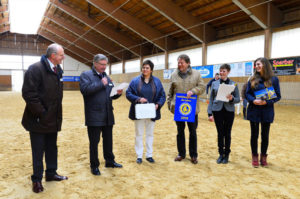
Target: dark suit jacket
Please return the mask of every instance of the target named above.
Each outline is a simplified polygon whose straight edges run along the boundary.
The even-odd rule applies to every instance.
[[[107,77],[108,81],[108,85],[103,85],[101,79],[94,68],[91,70],[82,73],[80,77],[80,90],[82,94],[84,99],[85,115],[85,126],[110,126],[114,125],[114,117],[113,112],[112,99],[117,99],[121,95],[116,95],[111,98],[110,93],[114,85],[111,80],[104,71],[103,77]]]
[[[251,89],[251,82],[249,81],[247,85],[246,94],[246,99],[247,99],[249,103],[247,111],[247,119],[253,122],[267,122],[272,123],[274,119],[274,103],[280,100],[281,96],[279,82],[278,78],[274,75],[271,80],[272,81],[272,85],[274,89],[277,96],[277,98],[269,100],[267,100],[267,104],[265,105],[256,105],[252,102],[256,99],[254,92],[265,88],[263,79],[262,81],[261,79],[258,85],[255,89]]]
[[[61,130],[62,120],[62,108],[63,88],[63,84],[61,80],[63,71],[59,65],[57,67],[57,74],[52,71],[46,57],[44,55],[41,57],[41,61],[34,64],[29,67],[25,74],[24,81],[22,89],[22,95],[26,103],[26,105],[23,116],[22,120],[22,124],[27,131],[43,133],[56,132]]]

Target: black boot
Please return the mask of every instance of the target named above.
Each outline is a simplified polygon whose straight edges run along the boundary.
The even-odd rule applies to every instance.
[[[222,161],[223,164],[227,164],[229,161],[229,154],[227,155],[225,155]]]
[[[218,164],[222,163],[223,159],[223,154],[220,154],[220,155],[217,160],[216,163],[217,161],[217,165]]]

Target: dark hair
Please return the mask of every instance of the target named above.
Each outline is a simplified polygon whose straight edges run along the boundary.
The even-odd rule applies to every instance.
[[[149,65],[151,69],[152,72],[154,68],[154,65],[152,61],[150,60],[145,60],[142,65],[142,66],[147,65]]]
[[[263,65],[262,70],[263,71],[261,75],[255,68],[253,76],[250,79],[251,84],[251,88],[255,88],[259,83],[260,79],[263,79],[265,87],[270,87],[272,84],[271,79],[274,75],[271,64],[270,63],[268,59],[264,57],[259,57],[261,58],[257,58],[254,62],[254,67],[259,60],[262,64]]]
[[[228,64],[222,64],[220,67],[220,69],[225,69],[229,72],[231,69],[230,65]]]
[[[219,73],[215,73],[215,75],[219,75]]]
[[[190,60],[189,56],[185,54],[182,54],[178,56],[177,61],[180,59],[183,59],[186,63],[190,64],[191,63]]]

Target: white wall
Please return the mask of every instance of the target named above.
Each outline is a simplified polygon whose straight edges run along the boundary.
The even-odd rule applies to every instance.
[[[174,52],[173,53],[169,53],[168,62],[169,68],[177,68],[177,59],[179,55],[184,54],[188,55],[190,57],[191,65],[192,66],[201,66],[202,64],[202,48],[200,47],[201,48],[196,48],[182,51]]]
[[[148,60],[152,61],[154,65],[154,70],[158,70],[165,69],[165,55],[163,54],[164,55],[160,55],[145,57],[144,56],[143,61]]]
[[[120,62],[118,63],[112,64],[111,67],[111,74],[121,74],[122,72],[122,62]]]
[[[292,29],[273,33],[272,36],[271,59],[272,58],[288,57],[295,56],[299,56],[300,54],[300,28],[294,28],[296,29]]]
[[[80,74],[84,71],[86,71],[92,69],[88,66],[78,61],[67,55],[65,55],[65,58],[63,62],[63,66],[64,72],[63,76],[80,76]]]
[[[207,49],[207,63],[208,65],[215,64],[230,63],[235,62],[241,62],[245,61],[254,60],[259,57],[263,57],[264,55],[264,35],[259,35],[261,36],[256,36],[248,38],[233,41],[212,45],[208,46]]]
[[[140,59],[136,59],[134,60],[130,60],[125,62],[125,73],[138,72],[140,72]]]

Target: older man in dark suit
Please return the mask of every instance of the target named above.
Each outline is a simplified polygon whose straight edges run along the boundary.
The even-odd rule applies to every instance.
[[[33,192],[38,193],[43,191],[43,187],[41,182],[43,175],[43,156],[45,152],[46,172],[46,181],[59,181],[69,179],[65,176],[61,176],[56,173],[57,167],[57,132],[61,130],[62,120],[62,109],[63,85],[61,80],[63,72],[59,64],[60,64],[64,58],[64,50],[59,44],[51,44],[47,49],[46,55],[42,56],[40,61],[30,66],[25,74],[22,91],[22,95],[26,103],[26,105],[22,121],[22,124],[26,130],[30,132],[30,136],[32,152],[33,166],[33,174],[31,177],[33,184]]]
[[[93,66],[91,70],[82,73],[80,77],[80,90],[82,94],[84,99],[85,115],[85,123],[87,127],[88,134],[90,145],[90,161],[91,173],[95,175],[100,175],[99,167],[100,163],[98,157],[98,144],[100,140],[100,132],[102,132],[103,142],[103,148],[104,158],[106,162],[105,167],[117,168],[121,168],[123,166],[114,161],[112,131],[114,123],[114,117],[113,112],[112,99],[116,99],[120,97],[123,91],[122,89],[118,90],[116,95],[110,97],[111,90],[115,86],[105,72],[106,67],[108,62],[108,58],[104,55],[100,54],[96,54],[93,61]]]

